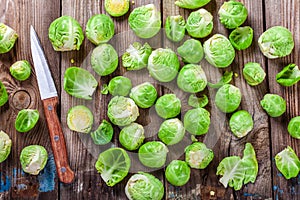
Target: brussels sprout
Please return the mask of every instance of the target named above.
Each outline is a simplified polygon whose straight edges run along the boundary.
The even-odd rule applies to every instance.
[[[206,95],[202,95],[202,97],[198,97],[194,94],[191,94],[189,97],[188,101],[188,105],[195,108],[202,108],[206,106],[207,104],[208,106],[209,101],[207,96]]]
[[[168,16],[166,20],[165,26],[165,30],[167,38],[174,42],[179,42],[184,38],[185,34],[185,21],[183,17],[179,15],[175,16]]]
[[[245,136],[253,129],[253,125],[254,123],[252,117],[248,112],[244,110],[242,110],[235,112],[231,117],[229,123],[230,128],[233,133],[236,137],[241,138]]]
[[[152,175],[147,173],[141,172],[137,173],[139,174],[134,174],[128,181],[125,188],[125,193],[128,199],[131,200],[159,200],[163,199],[164,193],[164,187],[161,181]]]
[[[211,1],[209,0],[178,0],[175,2],[175,6],[176,5],[182,8],[191,9],[196,9],[201,7],[209,3]]]
[[[107,114],[111,122],[116,125],[121,126],[126,126],[130,124],[136,120],[139,115],[139,110],[137,106],[133,100],[129,98],[121,96],[114,96],[110,101],[108,105],[108,112]]]
[[[203,38],[207,36],[212,32],[213,28],[213,17],[210,12],[202,8],[196,11],[192,12],[191,12],[187,20],[186,27],[186,29],[189,35],[196,38]]]
[[[299,174],[300,170],[300,161],[293,149],[289,146],[286,147],[288,148],[286,148],[275,156],[275,163],[277,168],[283,175],[286,179],[290,179],[295,177]]]
[[[183,138],[185,134],[185,129],[182,123],[179,119],[175,118],[174,119],[170,119],[166,120],[161,124],[158,134],[159,139],[167,145],[173,145],[179,143]]]
[[[155,105],[155,109],[158,115],[163,118],[166,119],[175,117],[180,113],[181,109],[181,102],[179,98],[177,98],[175,94],[166,94],[160,97],[159,97]]]
[[[220,18],[220,22],[227,28],[229,29],[233,29],[238,27],[244,23],[246,21],[248,14],[247,8],[242,3],[235,0],[231,0],[227,2],[224,2],[220,9],[218,13]]]
[[[182,57],[183,62],[187,63],[196,64],[200,62],[203,59],[204,53],[202,45],[200,41],[193,39],[188,39],[179,47],[177,49],[178,54]]]
[[[232,70],[231,72],[225,71],[225,72],[221,78],[218,83],[213,84],[213,83],[208,82],[207,85],[211,88],[219,89],[220,88],[226,84],[229,84],[232,80],[233,74]]]
[[[38,175],[41,170],[43,170],[46,165],[48,159],[48,155],[47,151],[43,146],[37,145],[31,145],[22,149],[20,156],[20,160],[23,171],[30,174],[34,175]]]
[[[247,26],[243,27],[239,27],[232,31],[229,36],[229,39],[231,43],[234,47],[235,49],[240,50],[244,50],[251,46],[253,39],[253,30],[250,26]]]
[[[86,27],[86,35],[89,40],[94,44],[97,45],[108,42],[114,35],[114,24],[111,18],[108,16],[104,14],[99,14],[92,16],[88,21]]]
[[[187,163],[183,161],[179,160],[173,160],[167,167],[165,173],[166,178],[172,185],[177,186],[182,186],[186,184],[189,181],[190,177],[190,169]]]
[[[96,170],[101,174],[101,177],[107,185],[112,187],[124,179],[127,175],[129,171],[131,163],[130,158],[125,150],[121,148],[118,148],[114,147],[100,153],[95,165]]]
[[[276,94],[266,94],[263,99],[263,100],[260,101],[260,103],[263,109],[267,112],[269,116],[274,117],[278,117],[282,115],[286,110],[286,101],[280,96]]]
[[[18,35],[15,30],[14,30],[10,27],[4,24],[5,23],[0,23],[0,54],[6,53],[10,51],[13,47],[18,37]]]
[[[185,148],[185,159],[191,168],[200,169],[205,169],[213,159],[214,158],[214,154],[212,150],[208,148],[207,148],[205,144],[201,142],[196,142],[190,145]]]
[[[290,64],[287,66],[280,72],[276,75],[276,80],[280,85],[285,86],[291,86],[297,83],[300,79],[300,71],[297,65],[295,64]]]
[[[300,116],[298,116],[293,118],[292,118],[289,123],[288,126],[288,131],[291,136],[297,139],[300,139]]]
[[[175,52],[174,53],[171,49],[167,49],[159,48],[152,52],[152,53],[149,58],[148,63],[148,69],[151,76],[155,79],[162,82],[169,82],[173,80],[176,76],[180,67],[180,63],[177,56]]]
[[[0,107],[4,105],[8,100],[8,94],[6,88],[0,80]]]
[[[105,0],[104,6],[107,13],[114,17],[119,17],[124,15],[128,12],[130,5],[129,0]]]
[[[135,43],[131,44],[124,54],[123,53],[122,60],[123,66],[128,70],[139,70],[147,67],[149,57],[152,52],[152,50],[151,46],[147,43],[143,44],[145,45],[141,45],[141,43],[137,42],[133,42]]]
[[[163,143],[158,141],[152,141],[144,144],[139,148],[138,155],[140,162],[144,165],[148,167],[154,168],[158,168],[163,167],[166,161],[168,150],[167,146]]]
[[[91,58],[91,63],[92,67],[97,74],[101,76],[105,76],[110,74],[114,72],[117,69],[118,65],[118,55],[116,51],[112,45],[108,44],[101,44],[95,48],[92,53]]]
[[[157,93],[156,89],[151,83],[147,82],[145,82],[132,88],[129,96],[130,96],[140,108],[149,108],[154,105],[155,102],[157,98]]]
[[[144,132],[144,128],[140,124],[134,123],[131,124],[127,126],[122,129],[119,135],[119,140],[122,146],[126,148],[128,150],[137,150],[142,144],[145,138]]]
[[[91,131],[93,124],[94,117],[90,109],[83,105],[77,105],[79,106],[75,106],[69,109],[67,116],[67,124],[70,130],[78,132],[83,133],[88,133]]]
[[[241,102],[242,95],[239,88],[236,87],[230,84],[226,84],[220,88],[217,92],[215,97],[215,101],[216,105],[222,112],[226,113],[230,113],[236,110],[239,106]]]
[[[215,34],[210,38],[206,41],[204,42],[203,46],[205,55],[205,59],[212,65],[219,68],[225,68],[229,66],[233,61],[235,57],[235,51],[229,40],[224,36],[220,34]]]
[[[98,85],[98,82],[90,72],[84,69],[77,67],[70,67],[65,71],[64,78],[64,89],[68,94],[77,98],[83,98],[81,99],[91,100],[92,96],[96,89]]]
[[[99,126],[96,131],[91,132],[91,137],[93,141],[96,145],[104,145],[109,143],[112,139],[114,131],[112,126],[108,121],[104,120],[103,120]]]
[[[0,132],[0,163],[1,163],[6,160],[9,155],[11,151],[11,148],[12,142],[10,138],[5,132],[1,131]]]
[[[177,78],[177,84],[179,88],[186,92],[193,93],[197,93],[204,90],[207,84],[207,79],[205,73],[202,68],[201,65],[189,64],[188,64],[184,66],[180,71]]]
[[[39,119],[39,112],[38,110],[28,109],[24,109],[20,111],[19,111],[15,121],[15,127],[18,132],[27,132],[31,130],[35,126]]]
[[[132,87],[132,84],[130,79],[126,77],[122,76],[117,76],[113,78],[112,78],[109,83],[108,86],[108,91],[111,95],[116,96],[127,96],[129,93]]]
[[[75,19],[70,16],[61,16],[53,21],[50,25],[49,30],[49,38],[55,51],[64,51],[79,50],[82,43],[84,39],[84,34],[80,25]]]
[[[292,33],[286,28],[281,26],[275,26],[268,29],[259,37],[258,42],[261,51],[267,58],[272,59],[288,56],[292,51],[294,47],[294,41]]]
[[[243,74],[244,78],[247,82],[249,85],[254,86],[258,85],[264,81],[266,74],[265,72],[259,63],[250,62],[246,64],[245,65],[243,69]]]
[[[192,109],[187,112],[184,116],[184,126],[186,130],[190,133],[194,135],[202,135],[207,133],[209,129],[210,123],[210,113],[206,110],[202,108],[195,108],[197,109]]]
[[[21,60],[23,61],[18,61],[13,64],[10,68],[10,72],[12,76],[16,79],[20,81],[24,81],[24,80],[28,79],[31,74],[31,67],[29,62],[25,60]]]
[[[130,27],[138,37],[146,39],[154,36],[160,31],[161,25],[161,15],[159,11],[157,10],[153,4],[149,4],[134,9],[130,14],[129,18],[128,19],[129,25]]]

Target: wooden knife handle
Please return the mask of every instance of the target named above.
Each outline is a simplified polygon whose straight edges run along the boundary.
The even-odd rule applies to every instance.
[[[71,183],[74,179],[74,173],[71,169],[68,163],[68,159],[66,146],[64,137],[60,122],[58,118],[57,111],[58,99],[57,97],[53,97],[48,99],[42,100],[47,124],[49,131],[51,143],[55,161],[58,177],[61,182],[66,183]]]

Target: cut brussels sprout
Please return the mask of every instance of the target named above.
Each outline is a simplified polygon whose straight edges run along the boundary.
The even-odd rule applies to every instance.
[[[291,136],[297,139],[300,139],[300,116],[298,116],[293,118],[292,118],[289,123],[288,126],[288,131]]]
[[[135,123],[133,123],[127,126],[122,129],[119,135],[119,141],[123,147],[127,149],[128,150],[137,150],[142,144],[145,138],[144,131],[144,129],[142,125]]]
[[[210,2],[212,0],[177,0],[176,2],[175,0],[175,5],[176,5],[182,8],[191,9],[196,9],[204,6]]]
[[[221,78],[218,83],[213,84],[213,83],[208,82],[207,85],[211,88],[219,89],[220,88],[226,84],[229,84],[232,80],[233,76],[233,72],[232,71],[230,72],[226,71]]]
[[[276,94],[266,94],[262,100],[261,99],[260,103],[262,107],[267,113],[269,116],[274,117],[278,117],[282,115],[286,110],[286,101],[280,96]]]
[[[241,102],[242,95],[239,88],[236,87],[230,84],[226,84],[220,88],[217,92],[215,98],[215,103],[216,105],[219,109],[220,110],[225,113],[230,113],[235,111],[239,106]]]
[[[196,64],[200,62],[203,59],[204,55],[204,51],[201,42],[197,40],[193,39],[188,39],[179,47],[177,49],[178,54],[182,57],[183,62],[187,63]]]
[[[108,42],[114,35],[114,24],[111,18],[108,16],[104,14],[99,14],[92,16],[88,21],[86,25],[86,35],[89,40],[94,44],[97,45]]]
[[[299,67],[295,64],[290,64],[287,66],[280,72],[276,75],[276,80],[280,85],[285,86],[291,86],[297,83],[300,79],[300,72]]]
[[[286,147],[288,148],[286,148],[275,156],[275,163],[277,168],[283,175],[286,179],[290,179],[295,177],[299,174],[300,168],[300,161],[293,149],[289,146]]]
[[[6,88],[2,82],[0,80],[0,107],[4,105],[8,100],[9,96],[8,98],[8,94]]]
[[[64,51],[79,50],[82,43],[84,39],[84,34],[80,25],[75,19],[70,16],[63,16],[56,19],[50,24],[49,31],[49,38],[55,51]]]
[[[201,142],[194,142],[194,143],[190,145],[185,148],[185,159],[191,168],[200,169],[205,169],[210,163],[213,159],[214,158],[214,154],[212,150],[208,148],[207,148],[205,144]]]
[[[179,143],[183,138],[185,134],[185,129],[182,122],[179,119],[175,118],[173,119],[169,119],[164,121],[160,126],[160,128],[158,134],[159,139],[167,145],[173,145]]]
[[[201,97],[197,97],[195,94],[191,94],[189,97],[188,101],[188,105],[195,108],[202,108],[206,106],[207,104],[208,106],[209,100],[208,98],[207,95],[202,95]]]
[[[183,17],[179,15],[175,16],[168,16],[166,20],[165,26],[165,30],[167,38],[174,42],[179,42],[184,38],[185,34],[185,21]]]
[[[20,111],[19,111],[15,121],[15,127],[18,132],[22,132],[22,133],[30,131],[37,123],[39,119],[39,112],[38,110],[28,109],[24,109]]]
[[[125,15],[129,10],[130,5],[129,0],[105,0],[104,4],[106,12],[112,16],[115,17],[119,17]]]
[[[114,131],[112,126],[108,121],[104,120],[103,120],[99,126],[96,131],[91,132],[91,137],[93,141],[96,145],[104,145],[109,143],[112,139]]]
[[[94,119],[92,112],[91,113],[90,109],[83,105],[77,105],[79,106],[75,106],[69,109],[67,116],[67,124],[70,130],[82,133],[89,133],[91,130],[93,125]]]
[[[20,160],[23,171],[30,174],[34,175],[38,175],[41,170],[43,170],[46,165],[48,159],[48,155],[47,151],[43,146],[37,145],[31,145],[22,149],[20,156]]]
[[[156,35],[160,30],[161,26],[161,15],[159,11],[155,8],[154,4],[149,4],[139,7],[135,8],[130,14],[130,15],[128,19],[129,25],[130,27],[138,37],[147,39],[152,37]]]
[[[173,118],[180,114],[181,108],[181,102],[179,98],[177,98],[175,94],[166,94],[160,97],[159,97],[155,105],[155,109],[158,115],[163,118],[166,119]]]
[[[154,105],[155,102],[157,98],[157,93],[156,89],[151,83],[147,82],[145,82],[132,88],[129,96],[130,96],[140,108],[149,108]]]
[[[244,50],[251,46],[253,39],[253,30],[250,26],[247,26],[243,27],[239,27],[232,31],[229,36],[229,39],[234,48],[238,50]]]
[[[16,41],[18,37],[18,35],[15,30],[14,30],[10,27],[4,24],[5,23],[0,23],[0,54],[6,53],[10,51],[13,47],[14,46]]]
[[[247,82],[249,85],[254,86],[258,85],[264,81],[266,74],[265,72],[259,63],[250,62],[246,64],[245,65],[243,69],[243,74],[244,78]]]
[[[21,60],[23,61],[18,61],[13,64],[10,68],[10,74],[16,79],[20,81],[24,81],[24,80],[28,79],[31,74],[31,67],[29,62],[25,60]]]
[[[207,133],[209,129],[210,123],[210,113],[206,110],[202,108],[195,108],[197,109],[192,109],[187,112],[184,116],[184,126],[187,131],[191,134],[196,135],[202,135]]]
[[[229,123],[230,128],[233,133],[236,137],[241,138],[245,136],[253,129],[254,123],[252,117],[248,112],[244,110],[242,110],[235,112],[231,117]]]
[[[167,153],[168,153],[168,149],[166,145],[164,143],[156,141],[152,141],[144,144],[139,148],[138,155],[140,162],[144,165],[148,167],[154,168],[158,168],[163,167],[166,161]]]
[[[108,90],[111,95],[116,96],[127,96],[129,94],[132,87],[132,84],[130,79],[126,77],[122,76],[117,76],[113,78],[112,78],[109,83],[108,86]]]
[[[96,89],[98,85],[98,82],[90,72],[84,69],[77,67],[70,67],[65,71],[64,78],[64,89],[68,94],[77,98],[83,98],[81,99],[91,100],[92,96]]]
[[[100,173],[101,177],[107,185],[112,187],[124,179],[127,175],[129,171],[131,163],[130,158],[125,150],[121,148],[118,148],[114,147],[100,153],[97,161],[95,165],[96,170]]]
[[[6,160],[9,155],[11,151],[12,142],[10,138],[4,131],[0,131],[0,163],[1,163]]]
[[[196,38],[203,38],[207,36],[211,33],[212,33],[213,27],[213,17],[210,12],[202,8],[196,11],[192,12],[191,12],[187,20],[186,27],[186,29],[189,35]]]
[[[187,163],[183,161],[179,160],[173,160],[167,167],[165,173],[166,178],[172,185],[177,186],[182,186],[186,184],[189,181],[190,177],[190,169]]]

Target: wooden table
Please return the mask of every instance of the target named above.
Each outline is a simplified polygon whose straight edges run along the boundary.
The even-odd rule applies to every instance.
[[[94,14],[105,13],[103,1],[99,0],[92,1],[82,0],[34,0],[1,0],[0,8],[0,21],[14,28],[19,33],[19,38],[13,50],[6,54],[0,56],[0,79],[5,85],[9,93],[9,103],[0,108],[0,128],[9,134],[13,142],[12,152],[6,161],[0,164],[0,199],[21,199],[25,198],[34,199],[126,199],[124,188],[129,176],[119,184],[111,188],[106,186],[94,167],[96,157],[80,134],[70,131],[66,125],[66,114],[70,107],[79,104],[86,104],[92,109],[95,116],[95,128],[102,119],[107,119],[106,112],[108,100],[112,97],[100,95],[100,87],[94,96],[94,100],[89,102],[73,99],[62,88],[64,70],[71,66],[80,66],[90,70],[90,66],[83,64],[94,46],[86,38],[80,50],[62,53],[54,51],[48,39],[48,27],[52,21],[62,15],[69,15],[78,20],[85,30],[86,21]],[[212,100],[207,108],[211,111],[212,122],[209,134],[198,139],[207,143],[214,150],[215,158],[206,170],[192,170],[191,179],[188,184],[182,187],[173,187],[165,180],[163,170],[152,172],[165,184],[165,199],[274,199],[293,200],[300,199],[300,175],[296,178],[287,181],[275,167],[274,156],[288,145],[292,147],[300,157],[300,141],[292,138],[287,131],[287,125],[290,119],[300,114],[300,89],[299,84],[292,87],[283,87],[276,83],[275,76],[283,67],[290,63],[300,64],[300,20],[300,5],[298,0],[241,0],[249,10],[249,15],[245,25],[250,25],[254,30],[255,39],[251,47],[244,51],[238,51],[232,66],[222,71],[208,65],[204,60],[202,64],[209,81],[215,82],[225,70],[236,72],[233,83],[242,90],[243,98],[240,108],[247,110],[252,114],[255,122],[254,130],[244,138],[238,139],[229,131],[228,122],[230,115],[224,116],[217,111]],[[40,38],[51,67],[51,71],[60,95],[60,103],[59,112],[66,140],[70,164],[76,175],[74,183],[67,185],[59,183],[56,175],[51,147],[34,72],[28,80],[20,82],[12,78],[9,73],[9,66],[18,60],[27,59],[32,63],[30,48],[29,32],[30,25],[34,26]],[[242,155],[245,142],[251,142],[255,148],[259,165],[259,172],[255,184],[248,184],[239,191],[235,191],[230,188],[225,189],[219,182],[215,174],[218,164],[224,157],[232,155]],[[281,59],[271,60],[265,58],[260,52],[257,42],[259,35],[267,28],[277,25],[282,25],[293,31],[295,42],[295,49],[291,55]],[[39,144],[45,146],[49,153],[49,160],[45,170],[38,176],[32,176],[22,172],[19,160],[21,149],[30,144]],[[283,96],[287,102],[287,111],[281,118],[269,118],[258,103],[266,93],[275,93]],[[23,108],[38,108],[41,114],[40,120],[35,128],[27,133],[17,133],[14,127],[14,122],[17,112]],[[242,69],[244,64],[251,61],[260,63],[267,73],[265,81],[257,87],[249,87],[242,76]],[[153,2],[161,12],[165,23],[166,16],[181,14],[186,18],[191,11],[177,8],[172,0],[135,0],[130,9]],[[216,13],[224,0],[212,0],[205,8],[214,14],[214,33],[221,33],[228,36],[229,32],[220,23]],[[123,33],[129,29],[128,14],[124,17],[113,18],[116,33]],[[108,82],[113,76],[124,74],[126,70],[120,66],[115,73],[107,77],[100,77],[93,73],[101,85]],[[143,124],[147,123],[148,111],[142,111],[138,122]],[[124,38],[115,43],[116,48],[123,47],[128,39]],[[157,40],[158,44],[165,47],[171,44],[165,40]],[[160,96],[166,92],[165,88],[157,85]],[[115,127],[115,136],[114,143],[117,144],[117,135],[121,128]],[[205,90],[212,98],[215,91]],[[143,81],[140,77],[136,76],[134,81]]]

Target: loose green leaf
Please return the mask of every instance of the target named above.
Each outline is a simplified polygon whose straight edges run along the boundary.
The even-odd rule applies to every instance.
[[[189,9],[196,9],[201,7],[209,3],[212,0],[178,0],[174,3],[179,7]]]
[[[300,170],[300,163],[299,159],[293,149],[289,146],[286,147],[288,148],[286,148],[275,156],[275,162],[276,166],[286,179],[290,179],[296,177],[298,174]]]
[[[3,106],[8,100],[8,94],[5,87],[1,81],[0,82],[0,106]]]
[[[112,126],[108,121],[104,120],[103,120],[101,124],[99,126],[96,131],[91,132],[91,137],[93,141],[96,145],[104,145],[109,143],[112,139],[114,131]]]
[[[218,83],[214,83],[216,84],[208,82],[208,84],[207,84],[209,87],[217,89],[221,87],[226,84],[229,84],[232,80],[233,74],[232,70],[231,72],[226,71],[221,78]]]
[[[28,109],[24,109],[20,111],[19,112],[15,121],[15,127],[18,132],[27,132],[31,130],[36,124],[38,122],[39,116],[39,112],[38,110]]]
[[[280,72],[276,75],[276,80],[280,85],[285,86],[291,86],[297,83],[300,79],[300,72],[299,67],[295,64],[290,64],[287,66]]]
[[[244,27],[239,27],[232,31],[229,36],[229,39],[231,43],[235,48],[235,49],[240,50],[244,50],[248,48],[252,44],[253,38],[253,30],[250,26],[246,26]]]
[[[188,105],[193,107],[196,108],[202,108],[206,106],[207,104],[208,106],[209,100],[208,98],[205,94],[200,97],[198,97],[194,94],[191,94],[188,100]]]

